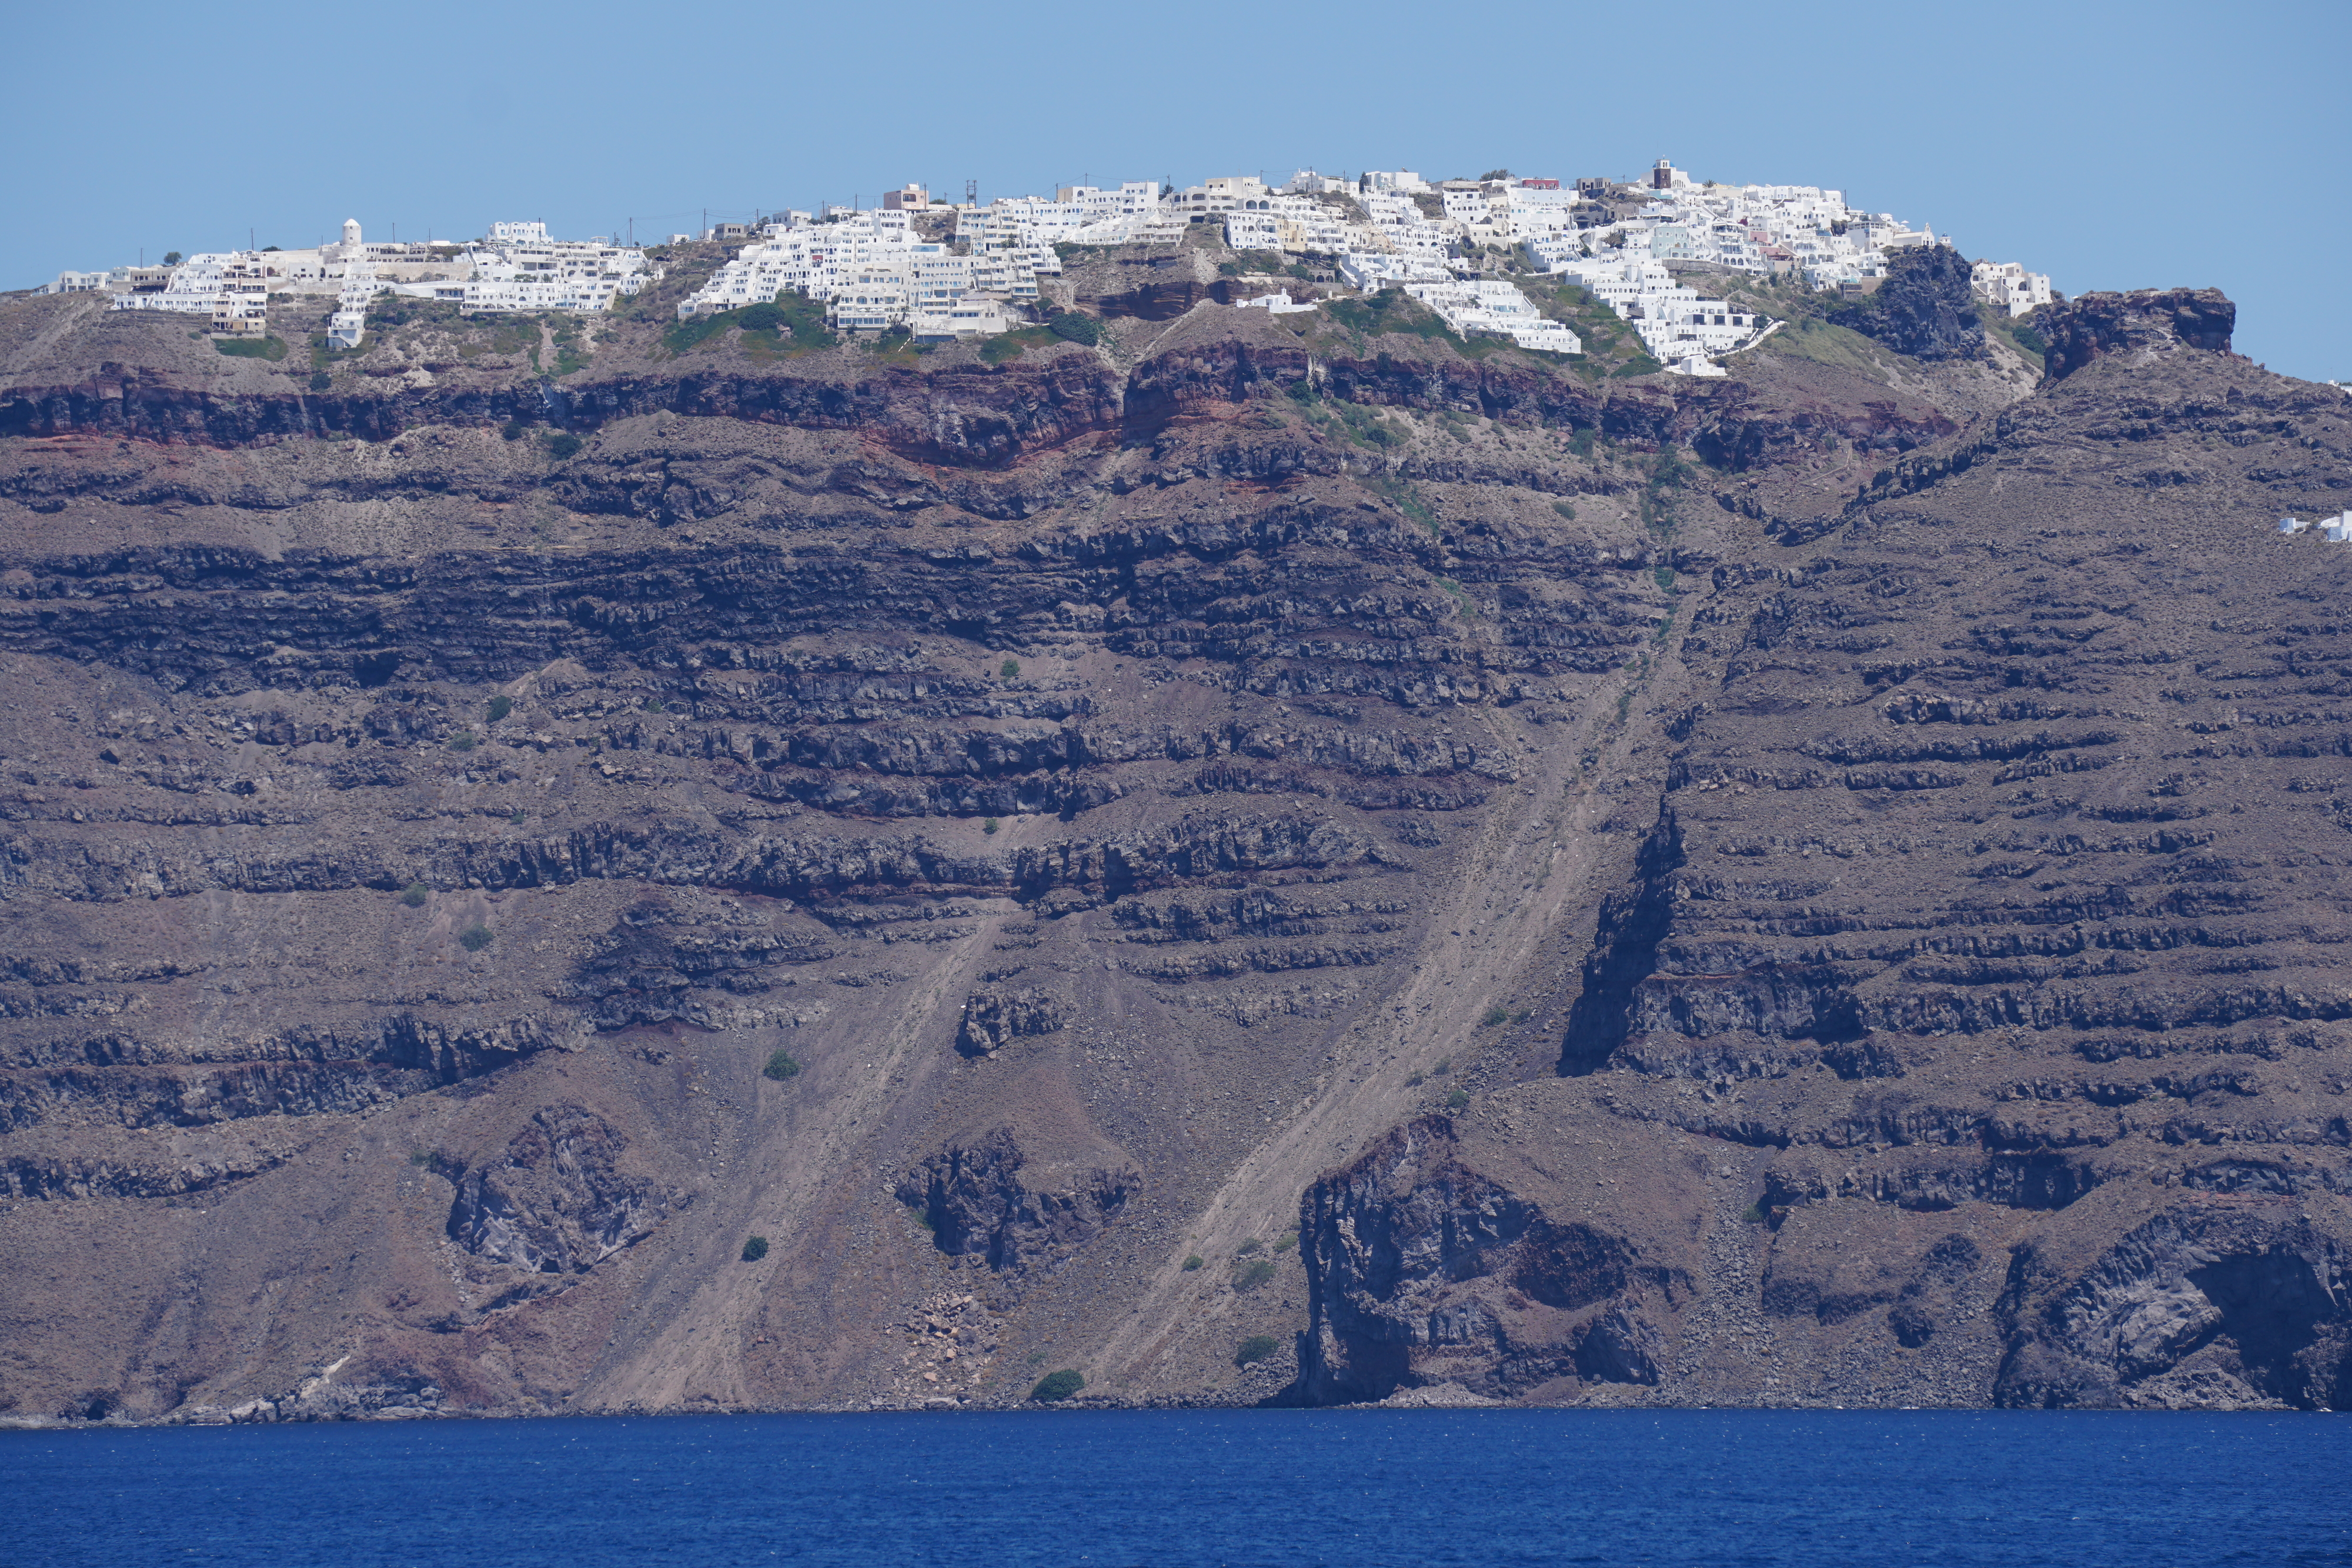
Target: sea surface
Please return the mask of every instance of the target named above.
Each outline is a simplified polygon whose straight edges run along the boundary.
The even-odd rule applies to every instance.
[[[15,1568],[238,1564],[288,1568],[595,1568],[650,1564],[1265,1565],[1281,1568],[1441,1564],[2099,1565],[2352,1564],[2352,1418],[2322,1414],[1422,1411],[1101,1413],[1097,1412],[543,1419],[0,1433],[0,1563]]]

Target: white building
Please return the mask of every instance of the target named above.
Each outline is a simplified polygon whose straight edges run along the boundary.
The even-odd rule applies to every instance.
[[[1570,354],[1582,353],[1580,339],[1562,323],[1547,319],[1515,284],[1493,281],[1449,281],[1441,283],[1407,283],[1402,286],[1405,294],[1429,306],[1455,331],[1466,337],[1475,334],[1507,337],[1522,348]]]
[[[2049,276],[2028,273],[2020,264],[1977,262],[1971,269],[1972,292],[2013,316],[2025,314],[2042,305],[2051,303],[2053,298]]]

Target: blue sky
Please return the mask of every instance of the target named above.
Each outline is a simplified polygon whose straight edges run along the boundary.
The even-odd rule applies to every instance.
[[[1938,6],[1874,3],[1619,5],[1261,5],[1200,0],[1190,5],[899,5],[504,4],[407,9],[255,1],[229,9],[128,0],[110,7],[29,6],[12,21],[0,80],[13,132],[0,287],[178,250],[315,243],[353,214],[373,237],[474,236],[499,217],[545,218],[561,235],[691,229],[701,214],[862,198],[909,179],[942,191],[1048,192],[1055,183],[1404,166],[1435,178],[1505,166],[1522,173],[1629,175],[1666,156],[1701,178],[1822,184],[1954,236],[1969,256],[2023,261],[2065,290],[2218,285],[2240,304],[2239,350],[2290,374],[2352,379],[2346,62],[2352,61],[2352,6],[2342,0]]]

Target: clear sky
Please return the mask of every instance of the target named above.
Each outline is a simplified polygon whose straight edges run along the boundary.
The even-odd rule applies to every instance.
[[[1524,175],[1634,174],[1663,155],[1703,179],[1822,184],[1953,237],[1969,256],[2023,262],[2064,290],[2217,285],[2240,304],[2239,350],[2290,374],[2352,380],[2352,3],[2342,0],[1916,6],[1894,0],[1594,5],[1469,0],[1440,5],[616,5],[602,0],[402,8],[255,0],[230,8],[122,0],[107,7],[26,6],[8,26],[0,78],[12,134],[0,287],[194,250],[315,244],[357,215],[371,237],[474,237],[496,218],[544,218],[560,236],[688,230],[712,214],[859,199],[912,179],[942,193],[1049,193],[1055,183],[1407,167],[1433,179],[1506,166]]]

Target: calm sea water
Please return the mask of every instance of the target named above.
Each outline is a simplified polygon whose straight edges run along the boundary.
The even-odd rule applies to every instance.
[[[1790,1564],[2163,1565],[2352,1563],[2352,1419],[2331,1416],[1965,1413],[1433,1411],[1392,1412],[1071,1413],[543,1420],[0,1434],[0,1563],[15,1568],[237,1563],[283,1568],[604,1568],[606,1564],[1193,1565]]]

